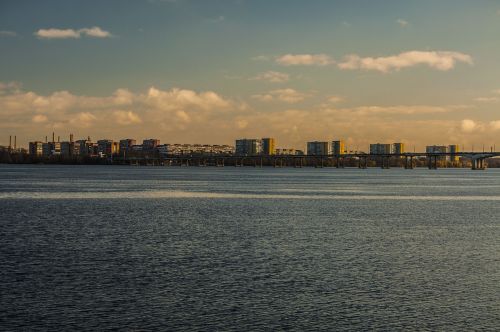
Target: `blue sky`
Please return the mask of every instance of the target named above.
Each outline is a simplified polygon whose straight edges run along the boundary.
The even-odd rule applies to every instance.
[[[495,144],[500,132],[499,113],[500,1],[196,1],[192,0],[82,1],[0,1],[0,118],[2,132],[22,137],[21,142],[41,138],[54,130],[64,135],[69,131],[81,136],[120,138],[133,135],[138,139],[153,135],[165,142],[187,142],[230,143],[237,137],[275,136],[283,146],[301,148],[306,140],[344,138],[352,148],[364,149],[372,141],[405,141],[408,145],[443,144]],[[0,137],[0,144],[5,143],[6,137]]]

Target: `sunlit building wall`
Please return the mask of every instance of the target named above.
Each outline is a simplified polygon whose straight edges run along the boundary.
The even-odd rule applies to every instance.
[[[335,140],[337,141],[332,141],[332,154],[335,155],[344,155],[346,150],[344,141],[340,140]]]
[[[262,154],[267,155],[274,155],[276,152],[275,143],[275,139],[273,138],[262,138]]]

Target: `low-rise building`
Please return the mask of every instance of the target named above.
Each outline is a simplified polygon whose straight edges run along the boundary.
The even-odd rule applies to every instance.
[[[164,144],[158,146],[158,151],[160,155],[164,157],[168,156],[189,155],[230,155],[234,154],[235,149],[231,146],[227,145],[206,145],[198,144]]]

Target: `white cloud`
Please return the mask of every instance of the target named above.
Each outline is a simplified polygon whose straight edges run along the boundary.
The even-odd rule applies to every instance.
[[[110,32],[103,30],[99,27],[95,26],[96,27],[88,28],[84,28],[79,30],[79,32],[88,36],[99,38],[107,38],[112,36]]]
[[[495,120],[497,121],[491,121],[489,124],[491,129],[496,130],[500,130],[500,120]]]
[[[331,96],[327,98],[327,102],[331,104],[336,104],[344,101],[344,98],[340,96]]]
[[[276,58],[276,62],[281,65],[287,66],[302,65],[310,65],[323,66],[333,64],[334,60],[329,56],[325,54],[286,54]]]
[[[498,101],[498,97],[478,97],[473,100],[483,103],[489,103]]]
[[[401,19],[397,19],[396,21],[401,27],[405,27],[408,26],[409,22],[405,20]]]
[[[79,32],[72,29],[59,29],[51,28],[49,29],[40,29],[36,32],[34,33],[38,38],[47,39],[59,39],[76,38],[80,38],[80,34]]]
[[[40,114],[36,114],[38,115],[33,116],[32,121],[35,123],[43,123],[48,121],[48,117],[46,115]]]
[[[271,59],[269,56],[265,55],[260,55],[252,57],[252,60],[257,61],[267,61]]]
[[[93,114],[89,112],[82,112],[72,115],[69,119],[69,123],[77,127],[83,128],[87,128],[91,126],[97,119],[97,117]]]
[[[119,110],[112,113],[115,119],[116,123],[120,124],[121,125],[127,125],[143,123],[140,117],[135,113],[131,111],[123,111]]]
[[[408,52],[404,52],[397,55],[373,58],[374,57],[365,57],[363,58],[355,54],[349,55],[347,56],[345,61],[338,64],[339,68],[349,70],[361,69],[364,70],[374,70],[382,72],[387,72],[391,71],[423,64],[427,65],[432,68],[443,71],[453,69],[458,62],[472,64],[472,56],[460,52],[440,51],[410,51]]]
[[[10,37],[14,37],[17,36],[17,33],[13,31],[5,30],[0,30],[0,36]]]
[[[90,37],[101,38],[107,38],[112,36],[110,32],[103,30],[99,27],[95,26],[90,28],[83,28],[78,30],[70,29],[60,29],[54,28],[44,29],[40,29],[33,34],[41,39],[67,39],[71,38],[75,39],[80,38],[83,34]]]
[[[480,125],[474,121],[470,119],[465,119],[461,121],[461,130],[467,133],[471,133],[479,129],[480,127]]]
[[[288,74],[280,72],[272,71],[268,71],[259,74],[250,80],[263,80],[274,83],[281,83],[289,81],[290,78]]]
[[[251,96],[255,99],[266,102],[275,101],[280,101],[292,104],[293,103],[297,103],[302,101],[310,95],[302,93],[290,88],[285,89],[279,89],[271,91],[265,94],[259,94]]]
[[[0,95],[6,94],[10,94],[15,93],[20,91],[22,87],[21,83],[13,81],[12,82],[8,82],[4,83],[5,82],[0,82]]]

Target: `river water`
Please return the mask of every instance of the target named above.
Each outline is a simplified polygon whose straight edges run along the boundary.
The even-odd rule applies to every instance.
[[[500,330],[500,170],[473,171],[466,169],[415,170],[393,169],[235,168],[83,166],[0,166],[0,330],[264,330]]]

